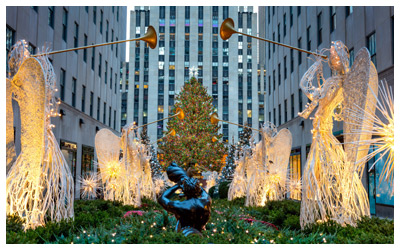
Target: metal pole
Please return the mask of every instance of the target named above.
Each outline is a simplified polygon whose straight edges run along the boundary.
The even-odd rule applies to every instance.
[[[107,45],[123,43],[127,42],[136,41],[141,39],[143,38],[134,38],[136,39],[125,40],[112,42],[99,44],[85,46],[81,47],[66,49],[62,50],[54,51],[48,53],[44,53],[40,54],[32,55],[32,57],[37,57],[46,55],[50,55],[55,54],[67,52],[78,50],[91,48],[103,46]]]
[[[295,47],[281,43],[280,43],[270,40],[262,38],[261,38],[247,34],[240,32],[235,32],[237,33],[246,36],[261,40],[267,42],[275,44],[281,46],[296,50],[302,52],[309,54],[310,54],[321,57],[325,59],[329,58],[327,57],[329,56],[319,54]]]

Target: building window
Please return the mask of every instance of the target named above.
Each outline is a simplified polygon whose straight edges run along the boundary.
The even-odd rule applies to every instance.
[[[81,109],[84,114],[85,112],[85,102],[86,90],[86,86],[83,85],[82,87],[82,91],[81,104]]]
[[[290,27],[294,26],[293,25],[293,8],[294,7],[290,6]]]
[[[294,69],[294,61],[293,50],[290,50],[290,59],[291,73],[293,73]]]
[[[273,32],[273,39],[271,40],[275,41],[275,32]],[[275,52],[275,44],[273,44],[273,52]]]
[[[276,122],[276,108],[274,108],[273,110],[273,114],[274,118],[273,116],[274,120],[274,125],[278,124]]]
[[[301,177],[301,148],[299,148],[291,151],[290,159],[289,162],[290,170],[289,174],[291,183],[296,186],[290,188],[290,198],[296,200],[301,200],[301,187],[300,183]]]
[[[284,79],[288,78],[287,77],[287,56],[285,56],[284,59]]]
[[[104,102],[103,105],[103,124],[106,124],[106,102]]]
[[[108,119],[109,117],[108,122],[109,127],[111,127],[111,113],[112,109],[111,111],[111,105],[109,108],[109,116]]]
[[[116,110],[114,110],[114,114],[113,127],[114,131],[116,128]]]
[[[93,6],[93,22],[96,26],[96,21],[97,11],[97,7],[95,6]]]
[[[89,113],[90,111],[90,116],[93,117],[93,103],[94,99],[93,101],[94,95],[94,94],[92,91],[90,94],[90,108]]]
[[[90,174],[94,169],[94,148],[92,147],[82,145],[82,154],[81,175],[82,177],[88,175],[86,174]]]
[[[353,6],[346,6],[346,17],[353,13]]]
[[[336,8],[335,6],[331,6],[330,9],[330,31],[333,32],[336,28]]]
[[[299,111],[303,109],[303,100],[302,96],[303,94],[301,89],[298,90],[299,105]]]
[[[229,6],[223,6],[223,18],[224,20],[229,17]]]
[[[102,65],[102,55],[103,54],[99,53],[99,59],[98,72],[98,76],[101,77]]]
[[[115,41],[113,40],[114,38],[114,31],[112,28],[111,33],[111,42]],[[113,44],[111,44],[111,50],[113,50]]]
[[[54,28],[54,6],[49,6],[48,9],[48,25],[52,28]]]
[[[317,17],[317,30],[318,34],[317,38],[318,42],[318,47],[322,42],[322,12],[320,12]]]
[[[276,84],[276,79],[275,74],[275,70],[273,70],[273,89],[275,92]]]
[[[284,104],[284,121],[285,123],[289,120],[286,119],[288,119],[287,112],[287,99],[285,99]]]
[[[76,107],[76,78],[72,78],[72,99],[71,103],[73,107]]]
[[[297,13],[299,17],[301,13],[301,6],[297,6]]]
[[[271,76],[268,76],[269,88],[269,95],[271,95]]]
[[[88,13],[89,7],[87,6],[85,6],[85,10],[87,14]]]
[[[37,47],[33,46],[30,42],[28,45],[28,48],[27,48],[29,52],[31,55],[35,54],[36,48]]]
[[[97,102],[97,120],[101,121],[100,120],[100,103],[101,105],[100,97],[98,97]]]
[[[302,63],[302,54],[301,53],[303,52],[299,51],[298,52],[298,64],[301,65]],[[301,48],[301,36],[298,40],[298,48]]]
[[[74,43],[74,47],[77,48],[78,46],[78,42],[79,44],[78,40],[79,34],[79,26],[75,21],[75,30]],[[75,53],[78,53],[78,50],[75,50]]]
[[[280,122],[282,121],[281,118],[281,104],[279,104],[278,107],[278,111],[279,123],[279,127],[282,123]]]
[[[282,85],[281,84],[281,65],[279,62],[278,67],[278,86]]]
[[[117,19],[117,23],[119,20],[119,6],[117,6],[117,17],[116,15]]]
[[[102,34],[103,30],[103,10],[101,10],[100,15],[100,24],[99,22],[100,30],[100,34]]]
[[[367,37],[367,47],[370,53],[371,57],[371,61],[374,63],[375,67],[377,67],[376,56],[376,43],[375,32],[372,33],[372,34]]]
[[[310,31],[311,27],[310,25],[307,29],[307,50],[310,51],[311,51],[311,44]],[[306,55],[309,56],[309,54]]]
[[[67,35],[68,21],[68,11],[65,9],[63,9],[63,17],[62,28],[63,26],[62,33],[62,38],[66,43],[67,39]]]
[[[65,70],[61,68],[60,77],[60,98],[63,102],[65,99],[65,87],[66,81],[65,83],[66,78],[66,74]]]
[[[349,51],[349,66],[350,68],[353,64],[354,60],[354,48],[351,48]]]
[[[93,47],[92,50],[91,67],[91,68],[94,72],[95,57],[95,47]]]

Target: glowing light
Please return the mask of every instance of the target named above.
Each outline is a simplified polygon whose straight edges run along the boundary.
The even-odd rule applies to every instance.
[[[25,219],[24,230],[46,224],[46,215],[52,222],[73,217],[74,185],[70,169],[63,155],[52,131],[53,126],[50,120],[56,108],[54,94],[54,87],[56,83],[53,67],[47,57],[31,58],[25,41],[19,41],[13,47],[8,65],[10,70],[7,80],[6,94],[7,98],[7,168],[6,191],[6,214],[16,214]],[[19,104],[21,121],[21,152],[16,159],[14,144],[13,116],[12,99],[16,100]],[[48,51],[45,47],[43,51]]]
[[[364,110],[370,108],[375,111],[376,102],[371,97],[371,92],[378,88],[378,81],[376,69],[370,58],[370,54],[366,48],[362,48],[357,54],[351,69],[349,69],[349,53],[347,47],[340,41],[334,41],[330,49],[329,65],[333,76],[325,80],[323,66],[324,60],[320,57],[315,58],[315,62],[303,76],[300,82],[300,86],[304,94],[310,99],[311,103],[299,115],[306,119],[316,109],[313,121],[312,135],[313,139],[303,173],[301,209],[300,216],[300,224],[302,228],[311,223],[320,223],[328,218],[342,225],[349,224],[356,227],[356,221],[363,216],[369,216],[369,207],[368,196],[362,183],[361,177],[365,163],[361,164],[360,160],[367,154],[369,145],[361,145],[357,143],[352,146],[348,143],[370,140],[372,133],[365,131],[359,134],[353,133],[355,129],[363,128],[369,131],[369,125],[365,117],[359,117],[358,122],[353,122],[347,111],[357,106]],[[344,148],[332,133],[333,127],[333,120],[343,121],[344,141]],[[315,79],[318,84],[312,84]]]
[[[82,192],[81,193],[81,197],[87,199],[91,197],[96,197],[97,190],[99,189],[99,182],[98,178],[97,173],[92,173],[84,178],[80,177],[79,180],[81,187]]]

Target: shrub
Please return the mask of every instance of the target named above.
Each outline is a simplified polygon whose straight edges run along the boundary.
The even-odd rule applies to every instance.
[[[219,186],[219,198],[222,199],[226,199],[228,196],[229,186],[231,182],[225,181],[226,182],[221,182]]]

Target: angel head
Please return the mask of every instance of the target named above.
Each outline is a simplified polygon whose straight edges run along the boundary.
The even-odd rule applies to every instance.
[[[328,62],[330,67],[334,73],[335,74],[346,74],[349,69],[349,52],[347,47],[340,41],[334,41],[331,46],[330,51],[329,61]]]

